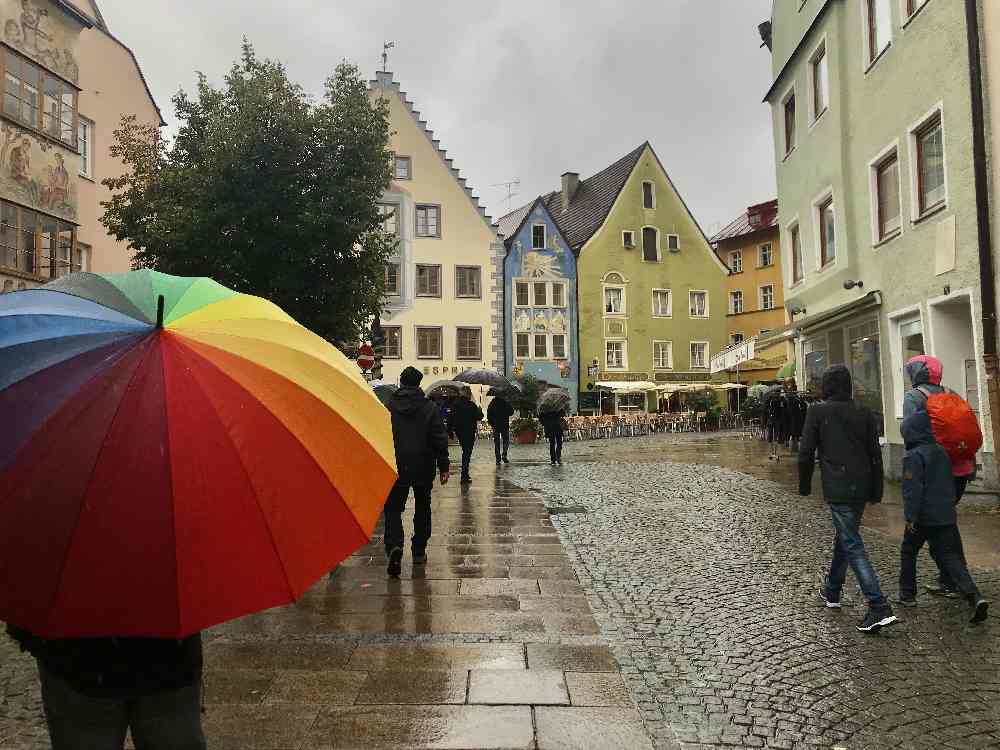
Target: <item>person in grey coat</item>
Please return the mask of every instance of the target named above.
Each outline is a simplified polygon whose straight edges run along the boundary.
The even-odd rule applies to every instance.
[[[983,598],[970,575],[961,551],[961,543],[957,525],[956,496],[951,463],[946,452],[935,440],[927,411],[916,411],[902,421],[901,430],[906,449],[903,461],[902,490],[906,523],[906,537],[901,548],[900,600],[915,601],[917,556],[924,542],[928,542],[934,557],[972,608],[971,622],[978,623],[986,619],[990,602]]]

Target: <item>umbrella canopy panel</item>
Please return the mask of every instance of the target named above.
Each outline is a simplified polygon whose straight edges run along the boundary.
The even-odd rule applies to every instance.
[[[266,300],[238,294],[206,279],[180,279],[146,271],[118,276],[73,275],[44,288],[0,296],[0,408],[9,418],[0,442],[0,618],[48,638],[116,635],[178,638],[243,614],[293,601],[319,577],[369,539],[396,471],[389,416],[351,362]],[[164,297],[164,329],[155,328],[158,297]]]
[[[495,370],[491,370],[480,368],[466,370],[456,376],[454,380],[466,384],[486,386],[520,391],[521,387],[519,384]]]
[[[571,398],[569,392],[562,388],[557,387],[546,390],[539,399],[537,408],[539,413],[548,413],[561,411],[567,409],[571,402]]]

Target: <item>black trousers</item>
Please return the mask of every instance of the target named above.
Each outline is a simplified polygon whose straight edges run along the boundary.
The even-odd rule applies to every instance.
[[[931,555],[937,565],[939,572],[939,583],[944,588],[952,590],[959,590],[956,584],[934,554],[933,549],[930,549]],[[966,476],[954,477],[956,504],[961,500],[967,487],[970,477]],[[958,545],[963,564],[967,565],[960,534],[959,534]]]
[[[410,490],[413,490],[416,504],[415,508],[414,525],[411,548],[414,555],[423,555],[432,532],[431,500],[433,476],[426,480],[401,477],[392,487],[384,508],[384,545],[387,553],[397,547],[403,548],[405,538],[402,520]]]
[[[469,476],[469,469],[474,446],[476,438],[475,433],[465,435],[459,434],[458,437],[461,448],[462,455],[461,466],[461,476],[464,478]]]
[[[547,431],[547,436],[549,441],[550,455],[550,460],[553,462],[561,461],[561,457],[563,445],[563,429],[551,430]]]
[[[509,426],[499,426],[493,425],[493,437],[497,464],[507,459],[510,441],[510,437]]]
[[[929,543],[931,554],[954,588],[968,598],[979,597],[979,592],[968,571],[963,552],[961,538],[957,525],[945,526],[916,526],[913,532],[905,533],[901,548],[901,563],[899,591],[901,597],[910,598],[916,596],[916,573],[918,553],[925,542]]]

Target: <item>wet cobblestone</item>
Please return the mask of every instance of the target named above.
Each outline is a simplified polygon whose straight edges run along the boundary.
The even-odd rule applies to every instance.
[[[861,635],[853,627],[865,612],[864,600],[849,575],[845,610],[825,610],[814,593],[827,564],[832,540],[826,506],[820,499],[792,495],[789,482],[765,481],[727,468],[690,462],[718,453],[720,439],[668,436],[637,441],[635,447],[660,446],[661,452],[652,458],[647,450],[630,462],[627,441],[567,445],[564,468],[543,465],[539,448],[522,451],[507,477],[544,495],[548,507],[583,506],[585,513],[556,513],[552,515],[603,632],[621,666],[624,679],[658,748],[758,747],[779,748],[951,748],[1000,747],[1000,657],[994,619],[979,627],[968,627],[966,609],[955,601],[921,598],[917,609],[896,611],[904,622],[876,637]],[[899,541],[866,529],[866,543],[887,595],[895,593]],[[1000,575],[995,571],[972,571],[985,595],[1000,596]],[[793,460],[765,468],[776,478],[795,471]],[[932,564],[925,555],[920,570],[929,583]]]

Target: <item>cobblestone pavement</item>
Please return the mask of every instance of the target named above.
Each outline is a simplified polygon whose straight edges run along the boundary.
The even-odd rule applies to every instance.
[[[521,452],[508,477],[544,496],[602,629],[609,640],[657,748],[749,747],[904,748],[1000,748],[1000,647],[995,620],[970,628],[964,607],[953,601],[921,598],[917,609],[896,608],[903,623],[877,636],[864,636],[853,629],[866,608],[850,574],[846,592],[850,606],[839,612],[824,609],[815,596],[833,542],[824,502],[790,493],[794,461],[767,462],[765,448],[730,437],[672,436],[567,445],[564,467],[549,467],[540,446]],[[895,592],[899,541],[867,528],[866,543],[887,595]],[[974,566],[973,574],[986,596],[1000,596],[1000,574]],[[963,524],[996,528],[996,515],[963,515]],[[753,466],[762,479],[710,463]],[[880,526],[899,505],[876,506]],[[932,564],[926,554],[920,564],[929,583]]]

